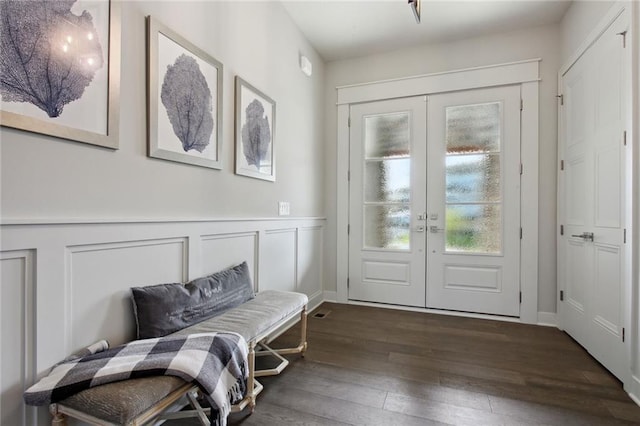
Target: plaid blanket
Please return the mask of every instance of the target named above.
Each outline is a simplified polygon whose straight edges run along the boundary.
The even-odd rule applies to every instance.
[[[246,342],[240,335],[233,333],[202,333],[182,336],[172,336],[134,341],[120,346],[109,349],[105,341],[99,342],[86,349],[84,355],[70,358],[53,367],[49,374],[24,392],[25,404],[34,405],[44,405],[62,400],[85,389],[107,383],[146,376],[168,375],[177,376],[187,381],[196,383],[211,403],[211,422],[215,425],[225,426],[231,404],[238,402],[246,395],[248,372],[247,362],[248,351]]]

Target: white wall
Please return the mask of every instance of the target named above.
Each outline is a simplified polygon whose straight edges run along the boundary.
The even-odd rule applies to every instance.
[[[556,76],[559,65],[560,49],[558,44],[559,28],[556,24],[541,27],[453,42],[412,48],[374,56],[344,60],[328,63],[326,69],[326,160],[327,170],[334,170],[336,162],[336,87],[344,85],[496,64],[535,58],[542,58],[540,69],[542,80],[540,84],[540,145],[539,226],[539,312],[556,312],[556,254],[555,243],[557,118]],[[335,195],[336,175],[328,172],[325,178],[325,200],[328,218],[325,257],[327,271],[335,271],[335,234],[336,200]],[[326,276],[325,280],[326,290],[336,291],[335,276]]]
[[[561,22],[561,67],[577,49],[598,22],[616,1],[574,1],[565,14]]]
[[[291,216],[322,216],[324,212],[322,195],[324,169],[323,156],[324,64],[278,2],[146,1],[122,1],[122,60],[120,150],[113,151],[1,127],[1,216],[3,222],[28,219],[109,218],[154,218],[268,217],[277,215],[277,200],[291,201]],[[224,64],[223,107],[223,171],[214,170],[146,157],[145,38],[145,15],[151,15]],[[274,99],[277,104],[277,122],[275,146],[277,160],[276,183],[234,175],[234,75],[239,75]],[[314,73],[310,79],[301,72],[298,65],[300,51],[312,60]]]
[[[324,215],[324,64],[278,2],[194,1],[122,1],[122,55],[120,149],[115,151],[2,127],[0,131],[0,331],[0,424],[47,424],[46,409],[24,410],[21,391],[40,373],[72,351],[102,336],[115,344],[133,338],[133,319],[128,295],[130,286],[189,280],[247,259],[257,288],[295,290],[307,293],[317,303],[322,298],[324,220],[315,218]],[[145,16],[149,14],[224,63],[223,94],[223,171],[148,158],[146,136]],[[234,175],[234,79],[237,74],[273,98],[277,104],[276,146],[277,166],[275,183]],[[300,52],[312,60],[314,73],[310,79],[297,66]],[[278,200],[291,202],[291,218],[276,218]]]

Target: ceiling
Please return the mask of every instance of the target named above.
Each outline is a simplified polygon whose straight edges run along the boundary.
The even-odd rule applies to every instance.
[[[405,0],[282,0],[283,5],[293,20],[322,57],[327,61],[363,56],[424,44],[451,41],[559,22],[570,5],[570,0],[498,0],[437,1],[427,0],[422,2],[421,23],[417,24],[412,11]]]

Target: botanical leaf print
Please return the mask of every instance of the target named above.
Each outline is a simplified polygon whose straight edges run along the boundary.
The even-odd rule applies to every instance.
[[[37,1],[33,0],[0,0],[0,93],[4,102],[24,102],[31,103],[45,112],[52,118],[60,116],[67,104],[82,97],[86,88],[92,81],[96,73],[104,65],[103,52],[91,14],[85,10],[79,17],[70,11],[76,0]]]
[[[214,126],[214,122],[212,110],[212,95],[205,78],[196,60],[192,57],[182,54],[176,60],[172,66],[168,64],[161,91],[161,100],[165,107],[174,132],[181,142],[185,152],[195,150],[201,153],[209,145]]]
[[[260,170],[262,160],[266,158],[271,140],[271,135],[268,117],[264,116],[264,108],[261,102],[255,99],[247,106],[245,111],[246,117],[246,122],[242,128],[242,140],[244,155],[249,165],[254,165]]]

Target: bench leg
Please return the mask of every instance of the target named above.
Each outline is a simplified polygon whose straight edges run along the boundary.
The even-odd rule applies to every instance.
[[[51,424],[53,426],[65,426],[67,425],[66,418],[67,417],[62,414],[57,414],[53,416]]]
[[[254,412],[256,403],[255,375],[255,347],[256,343],[252,340],[249,344],[248,362],[249,364],[249,374],[247,386],[248,388],[249,403],[248,404],[252,413]]]
[[[301,316],[301,346],[302,348],[300,352],[302,357],[304,357],[307,349],[307,315],[308,317],[306,306],[302,309]]]
[[[50,408],[50,413],[53,415],[51,425],[54,426],[67,426],[66,417],[64,414],[58,412],[56,404],[51,404],[49,410]]]

